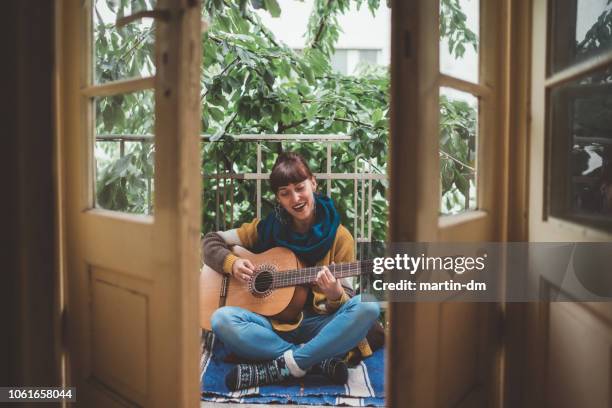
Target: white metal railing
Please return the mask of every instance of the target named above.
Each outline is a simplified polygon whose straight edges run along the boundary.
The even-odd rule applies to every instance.
[[[307,134],[244,134],[232,136],[232,141],[256,143],[257,158],[256,163],[256,173],[247,173],[217,172],[217,174],[204,174],[204,178],[216,180],[215,202],[217,218],[215,223],[217,229],[227,229],[227,213],[231,214],[229,222],[233,228],[234,184],[235,180],[254,180],[256,184],[256,216],[261,219],[262,199],[262,181],[268,179],[269,173],[262,173],[262,144],[266,142],[293,142],[316,143],[324,144],[326,148],[326,172],[314,174],[317,179],[326,181],[327,196],[331,196],[333,180],[341,180],[354,181],[354,197],[353,208],[355,216],[353,222],[353,233],[356,244],[362,242],[372,242],[372,217],[373,181],[381,181],[387,178],[386,174],[376,173],[370,159],[361,154],[354,158],[354,173],[333,173],[332,168],[332,151],[334,144],[347,142],[351,140],[350,136],[330,134],[321,135]],[[96,136],[96,141],[103,142],[116,142],[120,144],[120,157],[125,155],[125,143],[132,142],[153,143],[154,135],[105,134]],[[222,143],[223,140],[211,141],[209,135],[201,135],[202,142]],[[151,197],[151,192],[147,190],[147,197]],[[147,183],[148,190],[152,183]],[[228,210],[228,194],[230,202]]]

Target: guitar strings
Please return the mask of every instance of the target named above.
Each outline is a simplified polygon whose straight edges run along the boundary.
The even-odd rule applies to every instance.
[[[307,283],[316,278],[316,274],[321,270],[322,266],[316,266],[310,267],[283,271],[273,271],[268,273],[273,276],[267,277],[262,277],[259,282],[265,282],[274,281],[280,283],[293,283],[297,284],[302,283]],[[373,263],[370,260],[347,263],[330,265],[328,266],[332,271],[335,277],[340,277],[340,278],[364,274],[368,272],[363,267]]]
[[[274,277],[261,278],[268,280],[272,279],[276,277],[278,281],[291,281],[309,280],[315,278],[318,271],[320,271],[321,267],[311,267],[295,270],[279,271],[269,272]],[[362,265],[347,264],[346,269],[344,266],[339,268],[334,268],[332,272],[337,277],[341,277],[350,276],[354,272],[362,270]]]
[[[274,275],[270,278],[265,278],[262,281],[268,282],[271,278],[273,281],[275,276],[278,283],[306,283],[315,279],[316,279],[316,275],[321,268],[319,265],[314,267],[311,267],[294,270],[284,271],[277,271],[270,274]],[[330,268],[336,277],[340,277],[341,278],[366,273],[368,272],[362,269],[372,263],[372,261],[359,261],[357,262],[331,265]]]
[[[286,287],[287,286],[294,286],[300,284],[309,283],[315,280],[317,273],[321,270],[321,266],[316,266],[284,271],[277,271],[269,272],[271,276],[262,277],[256,281],[261,284],[267,285],[271,285],[269,289]],[[328,266],[336,278],[341,278],[365,274],[369,271],[363,269],[374,262],[371,260],[360,261],[348,263],[330,265]]]

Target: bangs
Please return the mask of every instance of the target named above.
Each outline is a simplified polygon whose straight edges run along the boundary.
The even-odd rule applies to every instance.
[[[294,184],[302,182],[312,176],[312,174],[306,163],[296,158],[290,158],[290,159],[277,162],[270,175],[270,181],[271,187],[274,193],[277,193],[280,187],[286,186],[292,183]]]

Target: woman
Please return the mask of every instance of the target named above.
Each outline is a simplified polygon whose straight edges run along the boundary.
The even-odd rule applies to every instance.
[[[270,176],[270,182],[277,201],[275,212],[262,220],[257,219],[234,230],[206,234],[204,241],[204,256],[207,264],[216,270],[231,275],[245,284],[249,282],[254,271],[254,265],[247,259],[240,258],[231,253],[229,245],[238,245],[260,252],[279,246],[289,248],[308,266],[321,265],[316,282],[311,288],[305,307],[298,320],[292,323],[278,322],[241,308],[228,306],[218,309],[212,316],[212,330],[238,357],[265,362],[256,364],[238,364],[226,377],[227,387],[234,390],[279,382],[290,377],[302,377],[308,372],[328,375],[335,383],[345,383],[348,375],[346,363],[339,358],[357,346],[364,356],[372,352],[364,337],[380,315],[378,303],[360,301],[360,296],[350,297],[352,289],[334,277],[325,265],[354,261],[354,241],[349,231],[340,224],[339,216],[331,199],[316,193],[317,183],[305,160],[297,153],[281,153],[277,159]]]

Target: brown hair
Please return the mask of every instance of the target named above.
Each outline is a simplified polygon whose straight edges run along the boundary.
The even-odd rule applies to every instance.
[[[303,157],[297,153],[289,152],[282,152],[277,158],[270,175],[270,185],[275,195],[281,187],[286,186],[291,183],[299,183],[313,176],[313,175],[308,165]]]

